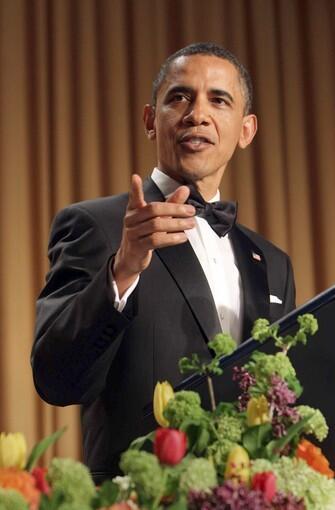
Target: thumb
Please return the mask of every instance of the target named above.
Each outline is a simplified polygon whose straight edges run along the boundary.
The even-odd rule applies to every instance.
[[[146,201],[144,200],[143,185],[141,177],[137,174],[133,174],[132,177],[131,181],[131,185],[129,194],[128,209],[137,209],[145,206],[146,205]]]
[[[190,193],[190,189],[186,186],[179,186],[175,191],[167,200],[167,202],[181,204],[185,203],[188,198]]]

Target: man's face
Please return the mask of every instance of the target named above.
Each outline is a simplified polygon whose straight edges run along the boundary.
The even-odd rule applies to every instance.
[[[159,89],[156,107],[146,106],[144,116],[148,137],[157,141],[158,168],[180,182],[195,182],[205,190],[210,188],[217,189],[226,166],[238,144],[244,148],[252,139],[256,130],[256,118],[252,115],[244,116],[245,99],[237,70],[230,62],[214,56],[194,55],[195,56],[180,57],[172,63],[169,73]]]

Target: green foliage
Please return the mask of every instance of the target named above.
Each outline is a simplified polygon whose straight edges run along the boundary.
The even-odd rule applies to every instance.
[[[253,426],[248,428],[243,435],[242,442],[243,447],[248,451],[250,458],[254,459],[261,458],[265,458],[271,460],[278,458],[281,452],[288,444],[292,442],[295,444],[310,417],[311,416],[306,416],[305,418],[290,426],[286,433],[283,437],[277,439],[273,439],[272,432],[272,425],[269,423]]]
[[[110,480],[106,480],[101,486],[97,492],[92,502],[93,509],[97,509],[103,507],[108,507],[112,505],[119,500],[120,491],[120,487],[114,481]]]
[[[328,436],[329,428],[323,415],[320,410],[312,408],[305,405],[301,405],[296,407],[299,414],[302,418],[309,416],[310,418],[306,424],[303,430],[304,434],[311,434],[315,436],[317,440],[322,441]]]
[[[298,439],[306,424],[310,418],[310,416],[306,416],[305,418],[294,424],[289,427],[286,433],[283,437],[273,440],[267,443],[262,454],[258,455],[261,457],[267,458],[271,460],[274,460],[279,457],[284,448],[290,443],[296,444],[297,440]]]
[[[185,471],[190,462],[194,458],[192,454],[188,454],[188,455],[184,457],[180,463],[174,466],[166,466],[165,469],[166,476],[165,495],[170,496],[174,496],[178,493],[181,474]],[[169,509],[170,510],[170,506]]]
[[[20,493],[15,490],[9,489],[4,489],[0,488],[0,510],[28,510],[28,505],[23,497]]]
[[[65,498],[63,494],[57,491],[52,491],[51,495],[47,496],[46,494],[42,494],[40,501],[40,503],[39,510],[58,510],[60,506],[64,503]]]
[[[197,354],[192,354],[190,358],[184,357],[179,360],[179,369],[182,374],[189,373],[195,373],[201,375],[222,375],[222,370],[220,366],[220,358],[231,354],[236,348],[236,342],[228,333],[219,333],[208,343],[208,347],[214,351],[215,356],[208,362],[202,362]]]
[[[128,450],[121,455],[120,467],[125,474],[129,475],[135,487],[139,497],[140,504],[149,505],[163,494],[165,486],[163,471],[156,456],[148,452],[135,450]]]
[[[30,454],[25,467],[25,470],[29,471],[33,469],[39,459],[49,447],[53,444],[62,436],[66,429],[65,426],[51,435],[44,438],[38,443],[35,445]]]
[[[89,505],[95,494],[95,487],[87,467],[82,464],[71,459],[54,458],[51,463],[48,472],[47,477],[53,489],[53,493],[61,495],[64,497],[64,503],[75,504],[81,504],[83,507]]]
[[[191,490],[206,490],[211,488],[215,486],[218,482],[215,468],[213,464],[210,460],[203,458],[194,458],[188,463],[187,468],[183,472],[180,477],[180,484],[179,488],[182,493],[187,494]]]
[[[299,397],[302,392],[302,388],[298,379],[297,379],[295,370],[288,357],[284,352],[279,352],[273,355],[271,355],[256,351],[252,355],[249,362],[244,367],[248,372],[256,378],[256,384],[250,388],[250,394],[253,396],[258,396],[264,394],[266,394],[270,386],[271,376],[275,374],[285,380],[289,388]]]
[[[211,441],[212,432],[213,430],[210,421],[207,419],[187,419],[181,424],[180,429],[184,431],[187,435],[188,441],[188,450],[198,456],[202,455],[205,451],[208,445]]]
[[[244,448],[248,451],[250,458],[255,459],[258,457],[263,457],[268,458],[265,448],[266,446],[272,438],[272,426],[269,422],[264,424],[258,425],[248,428],[244,434],[242,440],[242,444]]]
[[[296,346],[299,343],[306,344],[308,335],[314,335],[318,329],[317,319],[311,314],[305,314],[298,317],[299,328],[295,335],[287,335],[283,337],[278,335],[279,325],[277,324],[270,326],[268,319],[260,319],[256,320],[252,329],[252,337],[256,340],[262,343],[269,338],[273,338],[276,346],[286,352],[292,347]]]
[[[174,398],[169,400],[163,414],[168,421],[171,428],[180,428],[181,424],[188,418],[195,419],[201,419],[206,415],[206,411],[202,410],[200,397],[198,393],[191,391],[181,391],[175,394]]]
[[[144,436],[141,436],[133,440],[130,445],[129,448],[139,450],[143,448],[145,444],[152,444],[154,440],[155,435],[155,431],[153,431]]]

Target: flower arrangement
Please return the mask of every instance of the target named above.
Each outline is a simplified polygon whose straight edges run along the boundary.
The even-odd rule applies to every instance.
[[[271,336],[278,350],[276,354],[253,353],[244,367],[234,369],[234,379],[241,390],[237,401],[216,403],[211,375],[221,375],[220,358],[233,352],[236,344],[228,334],[219,334],[208,344],[214,355],[210,363],[203,363],[196,354],[180,360],[179,366],[182,373],[195,373],[206,375],[212,410],[203,409],[198,393],[190,391],[182,391],[175,393],[168,382],[157,382],[153,400],[155,418],[160,426],[157,430],[135,440],[121,456],[120,467],[125,475],[104,482],[100,488],[95,488],[88,469],[83,465],[70,459],[53,459],[48,469],[36,467],[39,457],[64,431],[59,431],[37,444],[26,461],[26,442],[21,434],[0,434],[0,510],[134,510],[139,509],[158,510],[165,507],[169,510],[335,510],[335,489],[334,472],[320,449],[305,436],[313,436],[320,442],[327,436],[328,428],[325,418],[318,409],[295,403],[303,390],[288,356],[288,351],[298,343],[306,343],[308,335],[314,335],[318,324],[312,315],[306,314],[298,318],[299,326],[297,334],[280,337],[277,325],[272,326],[263,318],[255,322],[252,333],[253,338],[261,343]]]

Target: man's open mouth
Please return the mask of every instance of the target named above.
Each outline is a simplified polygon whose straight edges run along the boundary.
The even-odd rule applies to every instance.
[[[207,148],[210,145],[214,145],[214,143],[211,139],[206,136],[200,135],[184,134],[186,135],[181,136],[179,140],[179,144],[180,144],[184,147],[188,148],[192,150]]]

